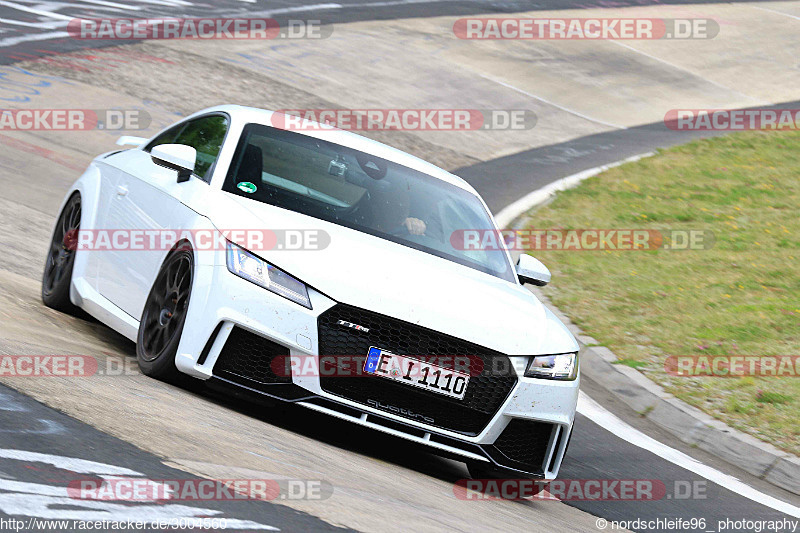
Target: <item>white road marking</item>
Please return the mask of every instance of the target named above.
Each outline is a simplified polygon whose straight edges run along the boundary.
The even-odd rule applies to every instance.
[[[3,393],[4,392],[0,391],[0,410],[20,412],[27,412],[28,408],[24,406],[24,404],[14,399],[11,395]]]
[[[125,4],[121,4],[104,0],[80,0],[83,2],[95,5],[120,9],[135,11],[140,11],[141,7]]]
[[[34,494],[46,496],[60,497],[63,498],[69,496],[68,487],[64,486],[54,486],[35,483],[15,481],[10,479],[0,479],[0,490],[10,492],[14,492],[26,494]]]
[[[131,505],[127,502],[84,499],[76,499],[70,495],[67,487],[6,479],[0,479],[0,511],[9,515],[64,520],[134,522],[140,523],[167,520],[189,520],[222,515],[223,511],[172,503],[154,502],[144,499],[139,505]],[[81,459],[15,449],[0,449],[0,458],[15,460],[27,463],[36,462],[47,464],[77,474],[88,474],[100,476],[109,482],[122,476],[146,479],[142,473],[122,467]],[[275,527],[248,520],[225,518],[227,529],[280,531]],[[153,481],[155,488],[162,484]]]
[[[547,99],[536,95],[522,89],[516,87],[508,83],[490,76],[482,74],[479,75],[483,78],[494,82],[520,93],[562,110],[568,113],[579,117],[589,121],[610,127],[623,130],[628,128],[624,126],[607,122],[597,119],[560,105]]]
[[[28,427],[23,429],[16,429],[0,428],[0,433],[30,434],[49,435],[62,434],[66,432],[66,428],[58,422],[53,420],[40,418],[28,418]],[[0,410],[18,412],[28,412],[29,409],[9,395],[0,392]],[[34,421],[42,425],[44,429],[32,429]]]
[[[73,20],[73,17],[52,12],[29,7],[18,3],[1,0],[0,2],[0,6],[10,7],[11,8],[45,17],[68,21]]]
[[[10,19],[0,18],[0,23],[5,24],[17,26],[29,27],[39,29],[51,29],[59,27],[63,27],[67,25],[66,21],[38,22],[34,23],[15,20]]]
[[[454,0],[394,0],[392,1],[383,1],[360,4],[344,5],[337,3],[326,3],[275,9],[253,12],[248,15],[252,17],[304,12],[318,10],[335,10],[353,7],[361,8],[368,7],[387,7],[412,4],[433,4],[450,2]],[[24,35],[0,40],[0,47],[12,46],[20,43],[61,38],[70,36],[65,32],[53,32],[55,33]],[[73,17],[30,7],[6,0],[0,0],[0,5],[35,14],[44,17],[67,21],[80,17]],[[185,7],[194,6],[192,2],[181,0],[135,0],[139,3],[172,7]],[[141,7],[118,3],[105,0],[80,0],[86,3],[120,9],[142,11]],[[25,25],[25,23],[10,21],[9,24]],[[256,0],[239,0],[248,3],[256,3]]]
[[[29,427],[22,429],[12,429],[0,428],[0,433],[28,434],[29,435],[49,435],[62,434],[66,432],[66,429],[59,423],[55,421],[43,419],[37,419],[37,422],[43,427],[40,429],[34,429],[33,427]]]
[[[800,517],[800,508],[763,493],[747,485],[735,477],[731,476],[704,464],[691,457],[652,438],[629,425],[597,403],[584,393],[580,392],[577,411],[614,435],[636,446],[646,450],[678,466],[701,476],[708,480],[713,482],[724,488],[760,504],[795,517]]]
[[[28,34],[15,37],[9,37],[4,39],[0,39],[0,47],[12,46],[20,43],[27,42],[55,39],[69,37],[69,33],[61,31],[51,32],[39,34]]]
[[[392,1],[383,1],[355,4],[353,5],[360,7],[388,7],[400,5],[421,4],[425,4],[448,3],[456,0],[394,0]]]
[[[791,18],[796,20],[800,20],[800,17],[776,10],[767,8],[766,7],[749,4],[743,4],[756,9],[769,12]]]
[[[83,474],[102,474],[124,476],[142,476],[142,474],[130,469],[82,459],[72,458],[23,450],[7,449],[0,449],[0,458],[10,459],[27,462],[39,462],[52,465],[57,468]]]
[[[145,3],[154,5],[158,5],[172,7],[187,7],[195,5],[191,2],[183,0],[137,0],[138,3]]]
[[[269,9],[262,11],[252,12],[248,15],[252,17],[261,16],[267,16],[279,14],[283,14],[300,12],[318,10],[331,10],[340,9],[344,7],[342,4],[334,3],[326,3],[324,4],[315,4],[284,8]]]
[[[715,86],[722,89],[739,95],[753,102],[760,102],[760,100],[723,85],[701,76],[685,68],[660,58],[637,49],[631,46],[616,40],[611,40],[612,43],[656,61],[687,73]]]
[[[217,510],[176,504],[157,504],[135,505],[98,500],[77,500],[73,498],[17,493],[1,493],[0,498],[0,511],[10,515],[19,515],[51,520],[67,520],[91,522],[103,521],[149,523],[161,521],[178,521],[178,523],[205,518],[218,517],[223,513]],[[278,528],[247,520],[224,518],[226,530],[233,529],[279,531]]]
[[[342,9],[344,5],[336,3],[322,3],[302,6],[274,9],[250,14],[250,16],[267,16],[279,14],[297,13],[306,11]],[[68,32],[51,32],[38,34],[28,34],[0,39],[0,47],[7,47],[26,42],[41,41],[69,37]],[[80,16],[73,17],[39,9],[32,8],[5,0],[0,0],[0,6],[4,6],[38,15],[43,17],[52,18],[62,21],[70,21]],[[195,5],[183,0],[136,0],[143,3],[173,7],[185,7]],[[102,0],[81,0],[86,3],[115,8],[141,11],[141,7],[133,6]],[[40,28],[53,28],[55,23],[27,23],[15,21],[7,21],[8,24],[22,25]],[[387,2],[387,6],[407,2]],[[7,22],[0,18],[0,23]]]

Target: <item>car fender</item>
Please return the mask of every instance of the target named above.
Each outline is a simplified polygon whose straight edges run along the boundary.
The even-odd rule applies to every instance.
[[[74,182],[65,195],[57,212],[59,217],[69,199],[76,193],[80,194],[81,200],[81,212],[80,231],[94,228],[96,223],[97,209],[99,198],[101,173],[94,160],[79,178]],[[70,301],[80,307],[82,299],[76,288],[76,281],[90,278],[91,262],[92,258],[89,252],[82,253],[78,250],[75,256],[75,260],[70,287]],[[57,217],[52,226],[51,236],[55,229],[58,219]]]

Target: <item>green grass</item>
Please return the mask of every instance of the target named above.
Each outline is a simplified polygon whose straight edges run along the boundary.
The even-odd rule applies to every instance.
[[[631,359],[620,359],[615,362],[615,364],[620,364],[628,366],[636,369],[649,366],[649,362]]]
[[[648,376],[685,401],[742,430],[794,453],[800,454],[800,418],[796,401],[800,396],[800,378],[689,378],[670,376],[663,371],[665,358],[670,355],[800,355],[800,132],[750,132],[694,142],[661,152],[655,156],[616,168],[588,180],[576,188],[559,194],[553,202],[532,214],[529,226],[538,229],[563,228],[698,230],[714,232],[713,247],[693,250],[603,251],[533,251],[552,270],[553,280],[544,292],[589,335],[613,349],[622,363],[635,368],[646,366]]]
[[[793,398],[791,396],[778,393],[770,392],[759,392],[756,397],[756,401],[763,403],[779,404],[783,404],[791,402]]]

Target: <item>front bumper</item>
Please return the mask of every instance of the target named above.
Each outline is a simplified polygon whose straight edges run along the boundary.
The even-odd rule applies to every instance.
[[[290,356],[347,355],[367,354],[363,346],[377,341],[379,347],[398,353],[422,353],[452,355],[454,350],[506,358],[501,354],[389,317],[343,305],[310,288],[309,293],[313,309],[307,309],[237,277],[214,265],[198,265],[186,323],[176,360],[177,369],[194,377],[216,381],[289,402],[423,445],[435,452],[463,460],[491,463],[524,475],[553,480],[557,476],[571,431],[577,402],[579,381],[555,381],[523,377],[530,356],[512,356],[500,391],[491,382],[491,375],[471,380],[465,399],[475,410],[463,409],[456,401],[444,401],[437,394],[421,404],[420,399],[433,393],[399,390],[397,384],[372,376],[331,378],[296,369],[289,375],[274,371],[273,358]],[[356,338],[356,342],[331,342],[328,318],[341,312],[362,311],[357,320],[372,320],[367,328],[382,335],[357,338],[354,331],[344,329],[336,339]],[[418,344],[398,346],[398,337],[385,335],[404,327],[411,328],[408,337]],[[470,389],[480,381],[491,394],[469,400]],[[495,403],[481,411],[481,401],[487,399]],[[381,395],[381,391],[393,388],[393,395]],[[332,379],[348,384],[340,388]],[[360,394],[365,388],[372,392]]]

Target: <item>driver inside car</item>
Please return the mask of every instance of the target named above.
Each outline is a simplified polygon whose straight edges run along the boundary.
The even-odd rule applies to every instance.
[[[426,222],[419,218],[409,216],[410,208],[410,194],[398,187],[383,183],[381,183],[370,191],[376,229],[392,235],[426,235],[427,227]]]

